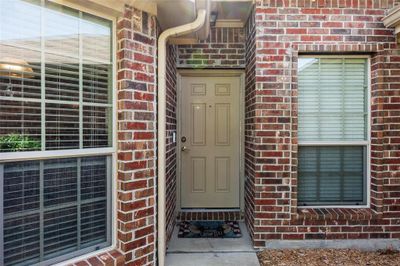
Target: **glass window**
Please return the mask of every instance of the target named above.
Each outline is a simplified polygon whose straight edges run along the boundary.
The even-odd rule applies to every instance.
[[[109,156],[91,157],[58,159],[24,162],[6,163],[1,166],[0,173],[3,184],[4,200],[3,205],[4,265],[30,265],[68,254],[77,256],[79,253],[92,251],[110,245],[110,238],[108,221],[110,213],[110,187],[107,183],[110,178],[111,161]]]
[[[111,245],[111,230],[110,226],[112,194],[111,189],[112,159],[115,155],[113,147],[112,114],[113,59],[112,52],[112,22],[92,15],[44,0],[1,0],[0,5],[0,189],[2,197],[0,204],[0,244],[0,265],[48,265]],[[57,159],[48,154],[52,150],[58,150]],[[95,153],[84,153],[95,148]],[[22,160],[19,154],[24,154]]]
[[[366,58],[304,57],[300,57],[298,65],[298,136],[299,141],[298,164],[298,205],[345,205],[366,204],[366,177],[368,138],[368,79],[367,72],[368,62]]]
[[[30,151],[110,147],[112,138],[111,116],[112,112],[111,87],[112,83],[111,22],[88,14],[48,2],[42,7],[39,1],[4,0],[0,2],[1,7],[0,52],[0,152]]]

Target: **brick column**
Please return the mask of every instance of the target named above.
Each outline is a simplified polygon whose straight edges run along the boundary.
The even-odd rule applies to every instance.
[[[126,6],[124,14],[118,21],[117,31],[118,41],[117,53],[118,61],[118,167],[117,188],[118,192],[117,215],[117,226],[118,248],[125,256],[126,264],[139,265],[155,265],[156,233],[156,204],[155,187],[156,147],[156,76],[156,18],[134,8]]]
[[[176,112],[177,104],[177,94],[176,57],[176,46],[168,46],[166,62],[166,96],[167,94],[166,103],[166,142],[166,184],[166,229],[167,239],[169,240],[173,231],[176,219],[177,183],[176,174],[177,160],[176,147],[177,139],[173,143],[173,135],[177,130],[177,116]]]
[[[254,212],[255,204],[254,206],[255,194],[255,155],[254,138],[253,133],[255,129],[255,124],[256,120],[255,113],[255,108],[256,92],[255,88],[256,52],[256,41],[255,37],[256,33],[255,22],[255,11],[253,10],[245,26],[246,44],[246,49],[245,58],[246,58],[245,93],[245,170],[245,221],[252,239],[254,234]]]
[[[378,53],[375,53],[371,60],[371,206],[377,213],[382,213],[383,195],[382,177],[383,167],[383,145],[385,126],[384,118],[385,114],[383,105],[385,101],[385,91],[387,88],[383,81],[384,77],[384,71],[383,67],[384,63],[384,56],[382,51]]]
[[[380,112],[383,124],[381,129],[383,129],[382,154],[380,171],[380,182],[381,188],[379,191],[381,194],[383,217],[391,220],[390,225],[387,230],[390,232],[397,231],[392,237],[399,237],[400,225],[400,50],[397,44],[386,44],[383,52],[381,52],[383,59],[378,72],[380,74],[377,78],[379,82],[377,85],[382,91],[379,103],[382,108]]]

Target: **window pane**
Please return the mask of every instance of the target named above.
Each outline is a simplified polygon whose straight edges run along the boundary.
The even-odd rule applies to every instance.
[[[79,60],[75,58],[69,58],[65,56],[54,55],[46,52],[46,62],[45,66],[46,70],[45,78],[46,90],[46,99],[68,101],[72,101],[79,102]]]
[[[75,202],[77,197],[77,160],[72,158],[70,159],[62,159],[48,160],[44,162],[44,171],[43,175],[44,181],[44,203],[43,201],[44,207],[50,207],[56,205],[63,204],[71,202]]]
[[[83,158],[81,162],[81,200],[87,203],[81,205],[81,245],[85,247],[93,245],[107,241],[107,236],[106,234],[107,230],[105,222],[107,218],[106,214],[108,213],[107,208],[107,165],[104,157],[89,157],[87,158]]]
[[[105,156],[49,160],[13,163],[6,163],[0,166],[0,179],[4,181],[3,189],[4,199],[3,217],[4,247],[4,255],[5,265],[13,265],[17,263],[28,265],[53,258],[68,253],[74,252],[72,256],[76,256],[82,252],[92,251],[110,244],[110,238],[107,221],[109,219],[110,189],[107,185],[110,181],[110,159]],[[41,229],[44,235],[41,239]],[[39,251],[43,249],[43,255]],[[42,222],[43,228],[39,227]]]
[[[6,152],[21,151],[32,151],[41,149],[41,112],[40,103],[36,102],[27,102],[21,101],[3,100],[0,105],[0,151]]]
[[[78,222],[77,221],[78,217],[77,213],[77,209],[74,205],[73,207],[59,208],[55,210],[45,211],[43,215],[44,225],[44,231],[43,229],[44,237],[43,245],[44,255],[43,254],[44,260],[52,258],[78,250],[78,236],[77,231],[79,230],[77,227]]]
[[[367,59],[322,58],[299,58],[298,70],[299,100],[299,128],[298,135],[300,141],[336,141],[367,140],[367,135],[366,123],[367,111],[366,105],[367,103]]]
[[[13,218],[4,218],[4,257],[3,257],[5,265],[31,265],[40,262],[40,217],[39,213],[35,213]]]
[[[82,247],[86,247],[95,245],[100,243],[104,243],[107,239],[107,228],[105,223],[107,211],[107,204],[106,199],[102,201],[91,202],[81,205],[81,232],[80,230],[81,237],[80,241]]]
[[[74,101],[79,102],[79,12],[57,5],[48,3],[44,13],[44,37],[46,70],[45,74],[46,80],[46,99],[52,99]]]
[[[90,15],[84,14],[81,21],[81,33],[83,41],[83,101],[93,103],[111,103],[110,87],[111,83],[110,80],[112,76],[111,37],[111,23]]]
[[[15,163],[7,165],[5,169],[3,185],[4,187],[4,198],[3,203],[4,213],[7,214],[25,211],[35,210],[39,209],[39,184],[40,169],[38,164],[34,162],[22,162],[20,163]]]
[[[110,146],[112,141],[111,136],[111,127],[110,129],[111,121],[111,109],[106,107],[84,106],[83,111],[83,147],[105,147]]]
[[[300,205],[317,205],[352,204],[360,204],[364,203],[364,184],[365,180],[364,173],[364,168],[365,156],[364,147],[352,146],[344,146],[340,147],[299,147],[298,188],[298,200]]]
[[[110,89],[112,74],[112,65],[107,64],[85,60],[85,62],[83,65],[83,101],[86,103],[111,103],[111,94],[109,93]]]
[[[112,25],[110,21],[46,1],[42,9],[40,0],[2,0],[0,4],[0,25],[8,25],[0,29],[0,152],[111,147],[111,137],[112,87],[113,73],[112,68]]]
[[[34,99],[40,99],[41,95],[41,63],[40,52],[26,48],[20,48],[15,42],[12,44],[6,44],[7,40],[0,40],[0,96],[5,97],[2,101],[13,98]],[[25,44],[20,45],[24,46]]]
[[[77,105],[57,104],[46,104],[46,146],[48,150],[61,149],[71,148],[78,149],[79,147],[79,108]]]
[[[41,95],[41,80],[40,75],[41,71],[40,34],[40,1],[16,1],[6,0],[0,2],[0,112],[0,152],[24,151],[41,150],[40,141],[40,103],[30,101],[27,99],[40,99]]]

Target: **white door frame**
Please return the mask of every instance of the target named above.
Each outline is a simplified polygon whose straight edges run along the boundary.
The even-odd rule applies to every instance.
[[[239,186],[240,190],[239,201],[240,211],[244,212],[244,182],[245,178],[244,171],[244,156],[245,152],[244,137],[245,130],[244,125],[245,111],[245,94],[244,90],[245,86],[245,71],[240,69],[236,70],[231,70],[209,69],[205,70],[193,69],[177,69],[177,106],[176,110],[177,116],[176,118],[177,124],[176,151],[177,155],[177,167],[176,171],[177,179],[177,192],[176,212],[181,211],[181,145],[182,128],[181,124],[182,92],[182,77],[189,77],[237,77],[241,78],[239,86],[240,92],[239,96],[240,100],[239,107],[240,105],[240,124],[239,122],[240,131],[239,135],[240,141],[240,152],[239,156],[240,160],[239,171]]]

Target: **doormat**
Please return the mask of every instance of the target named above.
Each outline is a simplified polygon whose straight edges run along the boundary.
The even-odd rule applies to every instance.
[[[241,231],[239,225],[237,221],[184,221],[180,223],[180,226],[178,234],[178,238],[239,238],[242,236]]]

